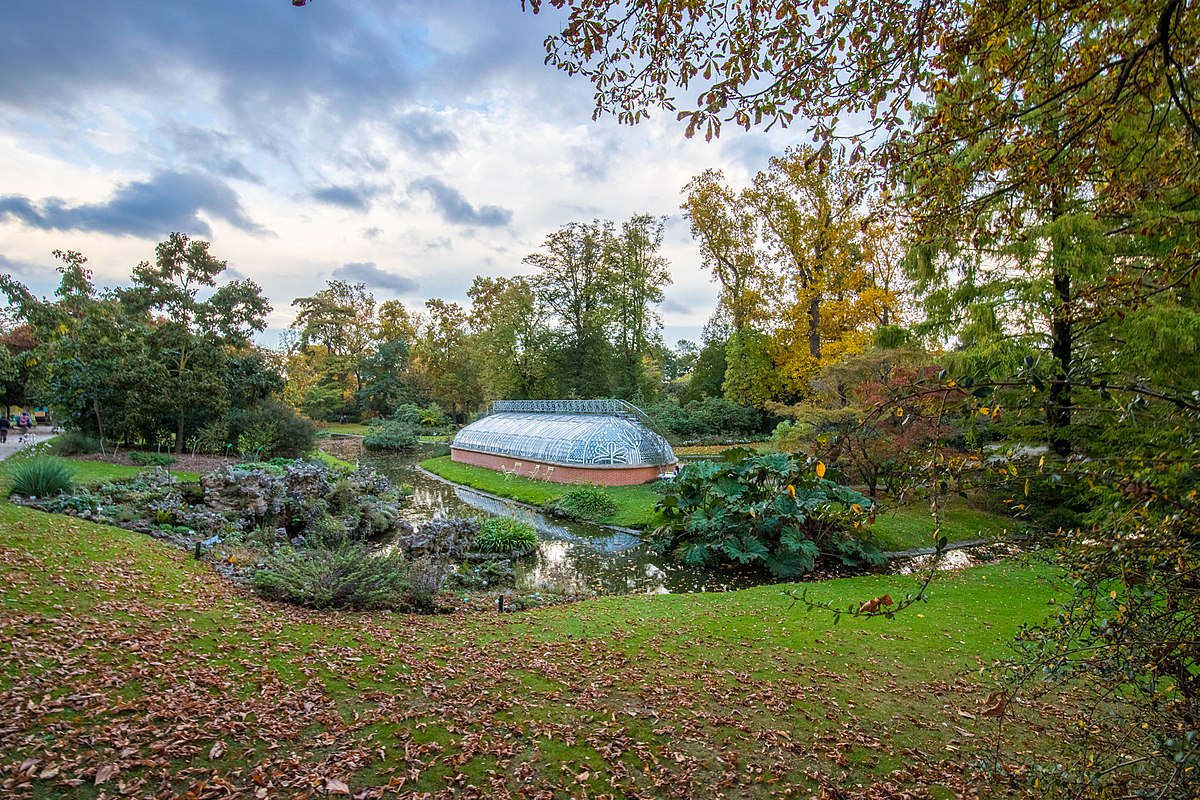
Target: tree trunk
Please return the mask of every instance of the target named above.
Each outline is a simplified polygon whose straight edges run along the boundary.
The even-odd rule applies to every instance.
[[[809,302],[809,307],[808,312],[810,329],[809,336],[810,355],[819,363],[821,352],[820,317],[821,299],[819,295],[813,297]]]
[[[1056,271],[1053,277],[1054,290],[1056,303],[1051,314],[1051,354],[1055,364],[1055,373],[1052,377],[1049,389],[1049,403],[1046,411],[1050,432],[1050,447],[1057,456],[1069,456],[1073,447],[1068,429],[1071,422],[1072,406],[1070,393],[1071,385],[1070,371],[1072,358],[1072,322],[1070,318],[1071,281],[1070,275],[1063,271]]]

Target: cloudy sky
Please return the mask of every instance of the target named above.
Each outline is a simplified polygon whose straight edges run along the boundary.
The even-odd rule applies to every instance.
[[[0,267],[45,296],[57,286],[53,249],[81,251],[102,287],[124,284],[137,261],[152,260],[154,245],[174,230],[211,241],[214,255],[229,262],[228,277],[247,277],[259,283],[275,309],[260,343],[273,348],[293,318],[292,299],[319,291],[331,278],[365,283],[378,301],[398,299],[416,310],[431,296],[464,303],[473,276],[528,274],[521,259],[538,249],[546,234],[569,222],[605,218],[619,222],[641,212],[669,216],[665,251],[675,279],[663,308],[666,340],[697,339],[716,297],[679,209],[681,187],[706,167],[720,167],[735,184],[744,181],[802,133],[729,133],[717,143],[684,140],[681,126],[666,117],[628,128],[607,117],[593,122],[591,84],[545,67],[542,41],[560,18],[556,12],[522,13],[519,0],[316,0],[299,9],[286,0],[207,0],[201,3],[125,0],[115,3],[10,3],[0,24]]]

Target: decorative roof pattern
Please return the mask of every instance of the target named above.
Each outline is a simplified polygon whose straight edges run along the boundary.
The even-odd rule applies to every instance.
[[[609,402],[605,401],[500,401],[493,405],[495,412],[465,427],[455,436],[452,447],[565,466],[659,466],[675,463],[676,457],[668,442],[622,408],[614,407],[616,413],[573,408],[571,404]],[[556,404],[552,409],[548,404],[545,411],[502,409],[526,407],[534,403]]]

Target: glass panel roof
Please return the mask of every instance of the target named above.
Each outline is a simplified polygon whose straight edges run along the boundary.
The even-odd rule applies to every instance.
[[[668,442],[631,416],[587,410],[582,404],[621,401],[500,401],[493,406],[498,411],[469,425],[455,436],[452,447],[566,466],[657,466],[675,463],[676,458]],[[562,411],[502,410],[502,408],[525,407],[526,403],[562,404]],[[563,413],[569,409],[584,413]]]

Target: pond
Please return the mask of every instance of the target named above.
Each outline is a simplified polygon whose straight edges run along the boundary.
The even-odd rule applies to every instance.
[[[538,530],[540,540],[536,553],[515,563],[517,592],[534,592],[615,594],[723,591],[772,582],[768,575],[727,569],[711,570],[674,563],[673,559],[656,553],[637,536],[599,526],[552,519],[522,506],[429,477],[416,467],[417,462],[430,456],[426,450],[410,454],[380,454],[363,451],[357,438],[338,438],[326,442],[323,447],[343,459],[369,466],[397,484],[411,484],[414,492],[405,518],[415,526],[436,517],[479,517],[496,514],[526,520]]]

